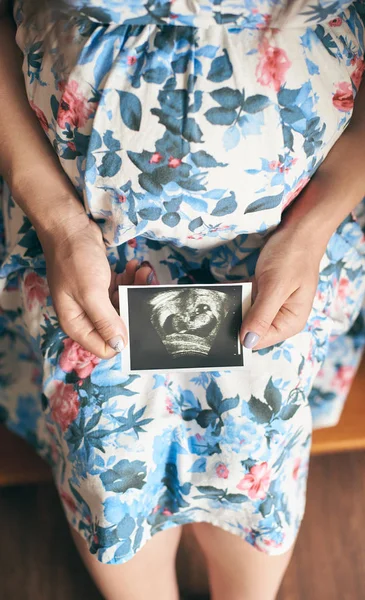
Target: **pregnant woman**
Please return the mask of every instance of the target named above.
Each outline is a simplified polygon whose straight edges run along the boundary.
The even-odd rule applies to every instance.
[[[365,288],[365,247],[359,219],[364,188],[365,89],[359,90],[363,71],[364,31],[360,6],[345,1],[202,0],[146,1],[86,0],[62,2],[18,0],[0,9],[0,170],[3,175],[0,284],[0,415],[9,428],[29,440],[53,466],[55,480],[80,553],[105,598],[112,600],[176,599],[175,555],[182,527],[190,523],[207,560],[213,600],[273,600],[288,562],[303,514],[312,425],[335,423],[362,347],[360,312]],[[121,375],[119,353],[126,341],[126,329],[117,312],[117,286],[136,283],[175,284],[245,281],[254,278],[254,303],[242,326],[242,344],[255,350],[249,371]]]

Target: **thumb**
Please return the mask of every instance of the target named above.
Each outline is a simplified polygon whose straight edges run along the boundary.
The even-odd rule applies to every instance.
[[[89,293],[83,303],[83,307],[87,315],[95,328],[97,332],[104,341],[118,353],[126,346],[128,338],[126,325],[113,306],[109,297],[108,293],[101,296],[100,293]]]
[[[241,327],[240,336],[242,345],[248,349],[252,349],[258,344],[261,339],[267,335],[278,312],[282,306],[286,299],[285,294],[282,289],[273,280],[261,280],[257,288],[257,293],[252,306],[244,318]]]

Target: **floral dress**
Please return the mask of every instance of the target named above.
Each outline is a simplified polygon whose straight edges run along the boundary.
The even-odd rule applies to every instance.
[[[64,2],[14,2],[18,44],[24,54],[24,78],[29,101],[90,216],[103,231],[111,268],[121,273],[129,259],[150,260],[162,284],[179,284],[241,281],[251,277],[266,236],[280,223],[282,212],[299,194],[348,124],[363,71],[364,35],[361,4],[323,0],[285,4],[273,0],[75,1]],[[104,563],[122,563],[130,559],[156,532],[186,523],[207,522],[239,536],[263,552],[279,555],[292,547],[303,515],[312,425],[330,425],[337,420],[365,340],[361,310],[365,285],[365,244],[360,224],[362,208],[345,220],[332,237],[322,261],[317,293],[305,330],[279,345],[253,353],[250,369],[241,371],[122,375],[118,358],[103,362],[64,335],[59,326],[47,286],[44,257],[34,229],[3,186],[0,231],[0,416],[8,427],[30,441],[53,466],[55,480],[70,523],[83,535],[93,553]]]

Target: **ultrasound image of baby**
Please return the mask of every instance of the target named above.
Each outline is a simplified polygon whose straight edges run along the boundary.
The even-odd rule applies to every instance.
[[[179,290],[159,291],[149,301],[151,322],[161,339],[168,353],[173,357],[200,355],[205,356],[209,353],[215,338],[222,323],[229,313],[231,301],[229,295],[219,291],[195,288],[187,289]]]
[[[119,286],[120,314],[126,324],[128,332],[128,343],[122,351],[121,364],[124,373],[160,372],[169,373],[176,371],[203,372],[224,369],[242,368],[249,364],[250,352],[241,346],[239,334],[243,316],[251,305],[251,283],[194,284],[167,286]]]

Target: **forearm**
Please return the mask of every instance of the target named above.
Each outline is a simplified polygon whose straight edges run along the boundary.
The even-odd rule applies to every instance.
[[[21,56],[15,42],[15,30],[10,17],[2,17],[0,23],[0,172],[6,180],[16,201],[27,215],[38,230],[51,230],[64,221],[86,215],[71,183],[65,175],[53,150],[27,100],[21,66]]]
[[[283,219],[283,227],[292,229],[297,236],[305,238],[310,242],[311,237],[323,252],[331,236],[343,220],[361,201],[365,194],[365,82],[363,82],[356,99],[353,117],[348,127],[334,146],[312,180],[306,187],[298,199],[297,198],[286,212]]]

